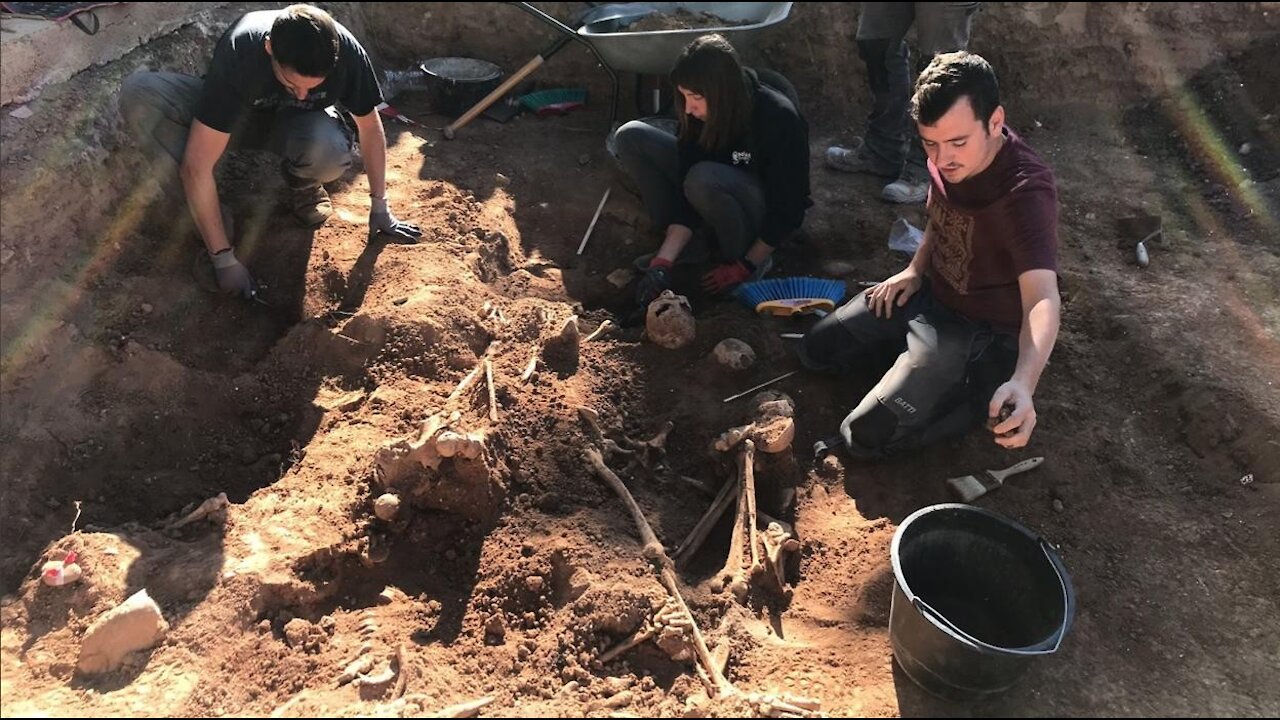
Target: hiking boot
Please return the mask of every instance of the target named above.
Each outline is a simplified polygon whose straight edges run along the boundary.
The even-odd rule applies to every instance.
[[[927,178],[919,179],[904,175],[895,181],[884,187],[881,194],[882,199],[888,202],[902,204],[916,204],[926,202],[930,183]]]
[[[324,224],[333,213],[333,206],[328,194],[322,185],[291,189],[290,208],[294,216],[304,228],[315,228]]]
[[[853,147],[849,148],[838,146],[827,147],[825,158],[826,166],[839,171],[853,173],[865,173],[889,178],[898,177],[899,169],[892,168],[882,160],[866,149],[865,145],[860,139]]]

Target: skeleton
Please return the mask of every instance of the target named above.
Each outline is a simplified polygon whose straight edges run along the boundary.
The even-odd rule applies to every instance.
[[[670,597],[655,614],[652,620],[648,621],[630,637],[602,654],[599,659],[603,663],[610,662],[620,655],[652,638],[656,638],[655,643],[675,661],[684,662],[694,658],[695,652],[691,638],[692,618],[686,615]]]
[[[610,486],[627,508],[635,523],[643,546],[642,554],[653,563],[668,594],[668,600],[649,623],[630,638],[602,655],[601,662],[607,662],[648,639],[655,638],[658,645],[676,659],[692,657],[699,677],[712,697],[744,696],[764,717],[817,717],[818,702],[809,699],[742,693],[723,674],[727,656],[722,653],[714,655],[706,644],[703,634],[682,596],[672,563],[632,495],[615,473],[609,468],[599,446],[584,448],[583,457],[600,479]],[[754,494],[754,479],[749,470],[754,450],[751,442],[747,441],[742,451],[740,468],[749,492],[739,493],[740,498]],[[581,407],[579,413],[602,443],[603,439],[595,412]],[[755,509],[752,501],[749,510],[754,519]],[[741,555],[741,540],[735,542]],[[659,435],[664,438],[669,428]]]
[[[459,383],[445,400],[444,409],[433,414],[425,420],[417,438],[399,440],[384,446],[375,453],[375,472],[384,487],[392,487],[401,478],[415,474],[421,468],[438,469],[443,458],[456,457],[465,460],[476,460],[483,457],[486,443],[485,434],[477,432],[462,433],[454,429],[462,417],[458,410],[448,411],[484,374],[489,381],[489,418],[495,421],[497,414],[496,399],[492,382],[492,365],[488,355],[495,353],[498,343],[493,342],[486,355]]]
[[[592,332],[583,339],[583,342],[590,342],[616,329],[618,326],[610,320],[606,319]]]
[[[672,601],[689,621],[689,634],[699,666],[706,676],[705,681],[709,691],[719,696],[734,694],[738,692],[725,676],[713,659],[700,631],[680,592],[672,563],[628,489],[606,464],[600,450],[594,447],[587,447],[582,455],[598,476],[610,486],[628,508],[635,522],[643,544],[643,555],[656,565],[660,578]]]
[[[498,420],[498,414],[493,376],[492,363],[489,358],[484,358],[484,366],[486,379],[488,400],[488,416],[490,421],[496,423]]]
[[[608,438],[601,425],[599,413],[590,407],[582,406],[578,408],[579,416],[587,426],[591,441],[601,448],[605,460],[610,460],[619,455],[628,459],[628,472],[637,464],[646,469],[654,468],[661,464],[665,456],[665,447],[668,437],[675,425],[669,421],[664,422],[657,433],[648,440],[635,440],[624,436],[621,444]]]
[[[375,454],[375,471],[383,487],[393,487],[400,479],[413,475],[422,468],[438,469],[444,458],[456,458],[472,461],[483,459],[486,443],[485,435],[477,432],[461,432],[449,429],[460,421],[461,413],[455,412],[447,416],[437,413],[427,419],[415,440],[403,439],[380,448]]]
[[[202,502],[197,508],[182,518],[168,524],[165,529],[172,530],[180,528],[195,522],[209,518],[217,520],[225,516],[225,511],[229,505],[227,495],[223,492]]]
[[[787,695],[781,697],[769,694],[753,694],[748,696],[748,700],[761,716],[773,718],[810,717],[820,717],[819,709],[820,705],[820,700]]]
[[[754,407],[753,420],[748,424],[732,428],[719,436],[713,445],[717,451],[725,452],[734,447],[747,438],[751,438],[761,451],[772,454],[783,452],[789,448],[794,438],[794,402],[785,394],[768,391],[764,391],[751,400]]]
[[[481,316],[486,319],[495,321],[502,324],[506,324],[508,320],[500,307],[496,305],[491,301],[486,301],[483,306],[481,312]]]
[[[801,547],[790,525],[758,512],[755,506],[754,454],[758,446],[766,452],[780,452],[788,448],[794,436],[794,402],[784,394],[766,391],[753,398],[754,422],[724,432],[712,445],[722,453],[738,447],[737,479],[722,486],[711,506],[676,550],[675,559],[678,567],[684,567],[706,540],[708,534],[731,504],[737,501],[737,511],[729,553],[723,568],[716,576],[720,590],[730,589],[741,602],[755,582],[779,594],[788,595],[790,590],[785,580],[785,563],[787,554],[797,552]],[[759,531],[761,520],[766,528]]]

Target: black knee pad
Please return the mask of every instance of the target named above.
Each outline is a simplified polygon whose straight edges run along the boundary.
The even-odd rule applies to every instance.
[[[883,457],[898,428],[898,419],[895,413],[878,401],[865,408],[861,406],[849,415],[841,424],[840,433],[851,453],[860,457]]]

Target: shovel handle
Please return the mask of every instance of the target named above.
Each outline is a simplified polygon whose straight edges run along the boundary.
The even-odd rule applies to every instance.
[[[483,99],[477,103],[452,123],[446,127],[444,133],[446,137],[451,139],[457,131],[471,122],[539,67],[545,60],[544,55],[538,55],[529,61],[514,74]]]
[[[998,481],[1002,481],[1007,477],[1034,469],[1043,463],[1045,457],[1034,457],[1022,461],[1006,469],[998,471],[990,471],[991,476]]]

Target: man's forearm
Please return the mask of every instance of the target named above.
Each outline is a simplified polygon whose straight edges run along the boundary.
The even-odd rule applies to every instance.
[[[373,114],[374,122],[368,123],[360,128],[359,137],[365,172],[367,176],[371,197],[386,198],[386,136],[376,109]]]
[[[1060,306],[1057,298],[1044,298],[1035,303],[1026,314],[1020,331],[1018,360],[1011,380],[1023,383],[1031,394],[1035,392],[1039,380],[1055,345],[1060,323]]]
[[[219,199],[215,180],[212,171],[188,170],[184,169],[181,178],[188,204],[207,250],[212,254],[230,248],[230,240],[223,225]]]
[[[932,240],[931,233],[925,232],[921,243],[908,266],[921,276],[925,275],[929,260],[932,244]]]

